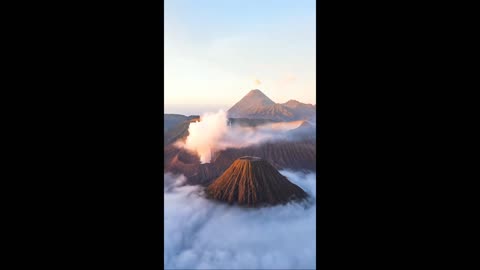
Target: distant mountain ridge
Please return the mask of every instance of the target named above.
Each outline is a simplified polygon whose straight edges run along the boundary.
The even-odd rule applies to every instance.
[[[274,102],[258,89],[252,90],[227,111],[229,117],[234,118],[266,119],[277,121],[311,120],[315,119],[316,113],[316,105],[307,104],[294,100],[290,100],[287,102],[282,104]]]

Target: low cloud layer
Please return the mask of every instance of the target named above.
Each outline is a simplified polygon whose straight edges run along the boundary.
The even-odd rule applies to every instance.
[[[216,113],[207,113],[201,116],[201,122],[191,123],[189,127],[189,135],[185,142],[177,142],[177,146],[182,147],[198,154],[202,163],[206,163],[210,162],[212,153],[229,148],[240,148],[280,139],[289,140],[295,138],[289,138],[287,131],[294,129],[300,126],[302,121],[287,122],[267,124],[253,128],[251,127],[233,126],[229,126],[226,112],[222,110]]]
[[[165,174],[164,194],[165,206],[165,228],[164,235],[165,251],[164,255],[165,269],[315,269],[315,258],[316,252],[315,241],[316,237],[315,174],[306,174],[287,171],[281,171],[289,180],[303,188],[312,198],[311,202],[302,204],[292,203],[285,205],[255,209],[250,209],[227,205],[205,199],[203,189],[199,186],[182,186],[185,180],[184,176],[177,176],[170,174]]]

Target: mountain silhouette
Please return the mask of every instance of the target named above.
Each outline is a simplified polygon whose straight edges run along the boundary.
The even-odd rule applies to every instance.
[[[310,120],[315,118],[316,107],[314,105],[301,103],[295,100],[291,100],[283,104],[276,103],[269,98],[261,91],[257,89],[252,90],[227,111],[229,117],[236,118],[263,119],[268,119],[276,121]]]

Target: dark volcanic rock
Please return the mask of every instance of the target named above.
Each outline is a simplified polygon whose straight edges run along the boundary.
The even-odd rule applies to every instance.
[[[269,163],[277,170],[287,169],[307,172],[312,171],[316,171],[316,154],[315,140],[308,141],[298,141],[292,142],[286,141],[282,142],[270,143],[242,148],[230,148],[217,152],[211,163],[201,164],[198,156],[194,153],[189,152],[171,145],[165,147],[164,158],[165,156],[164,170],[174,173],[180,174],[184,174],[188,183],[194,185],[199,184],[205,186],[211,183],[230,167],[232,163],[239,158],[245,156],[256,156],[266,160]]]
[[[282,175],[271,165],[266,161],[258,157],[245,156],[235,160],[231,166],[217,179],[211,184],[210,184],[206,190],[208,197],[213,199],[227,202],[231,204],[236,203],[236,204],[255,207],[265,205],[274,205],[282,203],[286,203],[292,200],[301,200],[306,198],[307,194],[299,187],[289,181],[286,177]]]
[[[189,116],[177,115],[169,114],[165,114],[164,117],[165,118],[164,123],[164,146],[168,144],[172,143],[179,139],[184,138],[188,135],[188,130],[190,123],[199,121],[200,117],[195,115]]]
[[[187,116],[176,114],[164,114],[164,134],[169,130],[174,127],[187,120],[188,119]]]

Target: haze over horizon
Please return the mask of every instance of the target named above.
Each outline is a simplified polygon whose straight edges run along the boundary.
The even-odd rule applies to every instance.
[[[167,114],[174,114],[187,115],[185,116],[192,115],[201,115],[207,113],[214,113],[220,111],[228,111],[231,107],[237,103],[236,101],[234,104],[227,104],[229,105],[221,104],[165,104],[164,113]],[[310,105],[316,105],[315,103]]]
[[[216,0],[196,1],[192,0],[165,0],[165,113],[198,114],[208,111],[225,110],[232,106],[252,89],[259,89],[267,96],[277,103],[284,103],[291,99],[306,103],[315,104],[316,73],[315,68],[316,51],[315,36],[315,1],[257,0],[228,1]]]

